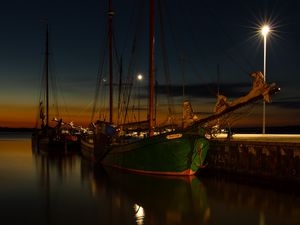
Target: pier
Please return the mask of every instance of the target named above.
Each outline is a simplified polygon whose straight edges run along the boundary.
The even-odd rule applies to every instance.
[[[280,184],[283,185],[286,183],[300,185],[300,135],[272,134],[235,134],[229,138],[224,135],[220,135],[210,141],[210,150],[207,157],[207,171],[211,171],[224,174],[231,174],[244,177],[251,177],[258,181],[272,181],[286,182]]]

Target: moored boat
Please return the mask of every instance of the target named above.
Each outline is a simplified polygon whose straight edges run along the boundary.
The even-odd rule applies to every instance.
[[[195,117],[192,108],[189,103],[184,102],[184,107],[188,107],[183,123],[183,127],[173,127],[169,129],[160,127],[154,124],[154,45],[154,0],[150,0],[150,7],[149,56],[149,107],[147,125],[147,129],[143,129],[126,124],[113,124],[113,118],[112,90],[110,93],[110,112],[109,121],[96,121],[93,133],[93,137],[82,138],[81,143],[83,155],[87,155],[97,163],[101,163],[106,166],[116,167],[128,171],[138,173],[170,175],[192,175],[205,165],[205,159],[208,149],[208,141],[206,134],[210,128],[207,123],[216,121],[219,118],[252,102],[263,98],[266,102],[270,100],[269,96],[279,90],[275,84],[269,85],[264,83],[260,72],[251,73],[254,85],[248,94],[232,102],[228,102],[226,98],[219,95],[216,109],[214,114],[201,120]],[[109,18],[110,26],[113,14],[110,1]],[[112,57],[109,57],[109,68],[112,69]],[[109,46],[111,46],[112,38],[109,42]],[[113,36],[110,33],[109,37]]]
[[[42,89],[40,99],[39,106],[39,117],[41,122],[40,124],[40,128],[37,127],[35,131],[32,135],[32,148],[38,151],[56,152],[63,152],[68,150],[77,151],[79,150],[80,143],[79,142],[79,133],[74,132],[75,130],[71,124],[66,124],[60,119],[52,119],[53,123],[54,124],[50,125],[49,114],[49,85],[50,81],[49,72],[49,33],[48,24],[46,24],[45,47],[45,57]]]
[[[117,143],[108,145],[105,150],[107,153],[103,157],[101,163],[104,165],[120,168],[133,172],[154,174],[173,175],[190,175],[195,174],[200,167],[202,167],[208,150],[208,140],[205,138],[202,130],[191,132],[177,130],[176,131],[141,139],[141,140],[130,143],[122,143],[121,141]]]

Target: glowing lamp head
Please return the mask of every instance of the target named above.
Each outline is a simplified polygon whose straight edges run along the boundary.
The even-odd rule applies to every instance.
[[[267,35],[270,31],[270,29],[268,25],[264,25],[261,30],[261,32],[264,37],[267,36]]]
[[[138,74],[137,77],[138,80],[142,80],[143,79],[143,75],[142,74]]]

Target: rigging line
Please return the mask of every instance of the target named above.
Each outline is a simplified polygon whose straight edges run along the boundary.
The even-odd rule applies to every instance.
[[[186,24],[187,24],[189,28],[190,27],[189,31],[190,33],[189,32],[192,41],[194,42],[192,43],[198,43],[198,41],[196,41],[196,37],[195,37],[196,35],[194,34],[194,30],[190,28],[192,27],[189,21],[190,20],[186,20]],[[205,57],[200,56],[202,57],[201,58],[202,63],[204,60],[204,63],[201,64],[203,69],[207,71],[208,70],[206,66],[206,68],[203,67],[209,64],[208,62],[207,64],[206,57]],[[183,10],[181,11],[185,14],[184,16],[185,18],[189,18],[190,8],[188,11],[186,7],[182,7]],[[195,45],[198,53],[203,51],[201,49],[197,44]],[[185,4],[184,4],[185,6],[187,5]],[[186,62],[188,61],[187,59]],[[210,75],[209,77],[211,77]],[[204,79],[203,80],[204,82]]]
[[[64,116],[68,118],[69,120],[71,117],[70,111],[65,97],[62,85],[61,86],[62,82],[58,75],[57,74],[55,67],[55,62],[53,58],[52,61],[52,65],[50,68],[52,76],[51,76],[53,80],[53,96],[55,103],[56,111],[56,115],[59,119],[60,116]],[[62,101],[58,101],[60,100],[58,99],[62,99]]]
[[[164,27],[164,23],[162,13],[162,5],[160,0],[158,3],[159,20],[160,28],[160,41],[162,50],[163,58],[163,66],[165,73],[165,77],[167,85],[167,93],[168,107],[169,115],[173,115],[174,110],[173,107],[173,103],[171,95],[172,94],[171,92],[170,85],[171,87],[170,72],[168,58],[166,51],[165,36]]]
[[[181,46],[177,44],[180,42],[177,40],[177,36],[175,34],[174,29],[172,25],[173,23],[170,22],[170,20],[174,21],[170,18],[172,18],[172,17],[169,11],[168,12],[169,7],[164,7],[165,11],[164,11],[166,15],[166,22],[168,27],[169,27],[171,36],[173,40],[175,49],[176,51],[174,52],[182,52],[184,51],[180,51],[178,46]],[[162,5],[164,6],[166,5],[165,0],[162,0]],[[178,60],[180,61],[181,58],[180,55]],[[169,17],[170,19],[168,19]]]
[[[121,53],[121,58],[119,58],[117,45],[115,44],[117,43],[115,33],[112,27],[112,34],[113,42],[114,56],[115,54],[114,61],[115,62],[117,69],[118,67],[117,73],[119,77],[119,81],[118,98],[118,107],[117,111],[118,115],[117,124],[119,123],[120,115],[120,100],[122,88],[121,80],[122,78],[122,69],[121,60],[123,53]],[[125,43],[128,41],[129,33],[128,31],[127,34],[127,35]],[[125,50],[125,46],[126,46],[125,44],[124,48]]]
[[[44,105],[46,101],[46,91],[44,86],[46,82],[45,65],[44,65],[40,67],[43,69],[41,69],[41,73],[42,75],[40,79],[40,86],[39,101],[38,105],[39,109],[38,108],[37,117],[40,113],[40,108],[39,106],[42,101],[42,105],[43,109],[45,107]],[[38,121],[35,122],[38,123]],[[41,64],[43,64],[42,62]]]
[[[242,118],[244,118],[251,114],[252,114],[254,107],[258,105],[258,103],[257,102],[250,105],[246,106],[246,109],[239,113],[235,113],[233,112],[229,114],[224,118],[222,123],[224,124],[226,124],[222,126],[225,127],[226,127],[226,125],[231,127],[239,120]]]
[[[117,120],[117,124],[119,123],[120,109],[119,111],[120,104],[120,100],[122,88],[122,55],[119,59],[118,52],[116,45],[116,44],[113,45],[115,55],[114,59],[115,59],[114,61],[116,65],[117,71],[114,70],[114,72],[118,74],[119,79],[118,92],[118,102],[117,113],[118,115]],[[112,30],[113,43],[117,43],[116,42],[115,35],[114,36],[114,31]]]
[[[117,68],[120,70],[118,70],[119,78],[119,86],[118,103],[118,121],[117,123],[121,122],[119,121],[121,117],[120,115],[122,114],[121,107],[121,102],[122,104],[121,98],[121,94],[123,91],[122,79],[123,69],[123,65],[121,65],[123,56],[128,42],[129,42],[129,36],[130,32],[127,32],[126,39],[125,37],[124,47],[122,51],[121,52],[121,57],[119,58],[117,49],[116,44],[114,46],[114,50],[116,57],[117,61],[116,59]],[[132,24],[136,9],[136,5],[132,11],[130,20],[130,24]],[[113,36],[114,42],[115,44],[116,42],[116,38],[114,34]]]
[[[52,54],[52,59],[50,59],[50,62],[52,62],[52,65],[49,65],[49,73],[51,81],[50,84],[52,88],[52,92],[53,104],[55,112],[53,112],[55,117],[58,117],[58,119],[60,115],[59,114],[58,100],[57,89],[57,82],[56,73],[54,73],[54,63],[53,56]]]
[[[219,45],[219,49],[221,49],[225,56],[226,54],[228,58],[244,73],[247,74],[249,73],[242,67],[241,67],[235,58],[227,53],[226,50],[225,50],[220,46]],[[193,43],[198,43],[198,42],[194,40],[196,40],[195,36],[194,31],[193,29],[188,29],[190,30],[190,34],[191,38],[193,41]],[[185,17],[188,17],[186,18],[190,17],[188,16],[186,7],[182,7],[183,9],[183,13],[185,13]],[[201,51],[198,45],[196,44],[195,46],[198,50],[198,52],[202,52]],[[190,28],[191,27],[192,27],[189,21],[188,20],[186,21]],[[190,9],[187,11],[189,12],[192,10]]]
[[[124,114],[123,123],[125,123],[127,116],[128,108],[130,103],[131,95],[132,90],[134,81],[133,68],[135,64],[136,58],[136,47],[138,38],[138,30],[136,30],[134,38],[132,43],[132,47],[130,57],[129,65],[127,71],[126,87],[124,88],[123,103],[122,109],[121,109]]]
[[[80,111],[77,113],[76,112],[77,116],[85,115],[83,114],[88,111],[90,107],[93,103],[93,100],[92,100],[84,107],[79,108],[82,110]]]
[[[173,25],[175,20],[171,19],[174,18],[171,16],[169,10],[168,12],[169,7],[166,7],[166,5],[165,1],[161,1],[161,11],[164,10],[165,17],[162,16],[162,12],[160,18],[164,18],[166,19],[162,21],[164,21],[163,24],[167,24],[167,28],[168,26],[170,30],[170,32],[168,32],[173,40],[175,52],[177,52],[177,54],[179,55],[181,54],[178,54],[180,52],[179,47],[181,45],[178,45],[179,41],[177,39],[178,36],[176,35],[175,34]],[[170,105],[170,102],[172,102],[171,104],[173,107],[173,112],[174,116],[176,113],[174,110],[173,98],[171,96],[171,92],[168,97],[168,105]],[[169,80],[170,78],[170,71],[169,73]],[[169,82],[169,86],[170,84],[172,82]],[[169,121],[168,117],[167,120],[168,121]],[[165,25],[162,26],[166,27]],[[180,58],[180,57],[181,56],[177,57]],[[177,60],[181,61],[178,59],[177,59]],[[164,27],[163,29],[165,29]],[[171,101],[170,100],[171,98]]]
[[[68,121],[69,119],[70,121],[71,116],[68,104],[67,103],[66,99],[62,91],[62,88],[59,84],[60,93],[62,93],[61,95],[62,103],[64,107],[64,109],[65,109],[62,113],[66,115]]]
[[[187,61],[185,62],[189,62],[191,66],[190,68],[194,71],[194,74],[200,74],[199,76],[196,76],[200,82],[202,82],[203,84],[204,79],[202,79],[201,72],[200,73],[194,63],[191,62],[191,61]],[[205,86],[208,91],[211,95],[212,96],[218,96],[216,95],[217,93],[215,89],[211,83],[206,83]]]
[[[50,53],[54,51],[51,48],[51,41],[50,43],[51,38],[49,36],[48,41],[49,54],[48,52],[49,65],[48,69],[49,69],[50,84],[52,91],[52,96],[54,112],[51,113],[55,114],[53,115],[59,117],[59,111],[58,102],[57,91],[56,74],[52,71],[55,71],[55,65],[53,53]],[[52,34],[50,33],[50,31],[48,35]]]
[[[252,113],[255,106],[259,105],[258,101],[249,105],[245,106],[244,111],[243,108],[239,109],[240,113],[235,112],[231,112],[230,114],[225,115],[218,119],[222,122],[219,125],[220,127],[224,127],[228,126],[232,127],[235,122],[239,120],[241,119],[239,118],[245,117],[251,114]],[[214,121],[210,121],[212,122]],[[213,124],[215,123],[211,123]]]
[[[130,101],[132,86],[133,86],[132,82],[133,83],[133,76],[131,76],[132,78],[129,78],[128,82],[129,80],[128,85],[131,87],[128,87],[127,94],[127,101],[125,100],[126,101],[125,104],[126,104],[125,109],[124,120],[123,120],[124,122],[123,123],[127,122],[126,121],[126,119],[128,111]]]
[[[177,39],[174,31],[174,27],[173,27],[171,22],[170,21],[172,17],[170,12],[167,9],[171,7],[164,7],[166,10],[165,9],[167,21],[170,28],[170,33],[172,34],[171,36],[173,40],[175,46],[176,52],[180,52],[179,47],[182,45],[178,45],[179,41]],[[215,96],[215,93],[212,91],[213,89],[214,88],[207,84],[207,88],[211,94],[212,93],[214,94],[211,96]],[[184,61],[186,63],[190,62],[188,63],[193,64],[191,65],[195,68],[197,67],[189,60],[185,58]],[[194,69],[194,73],[196,74],[202,74],[198,72],[197,69]],[[200,78],[204,77],[200,75],[200,77],[199,75],[201,83],[202,82],[206,80]],[[179,63],[182,64],[182,60],[180,59],[183,57],[179,57]],[[195,43],[195,38],[193,35],[192,38],[194,41]],[[166,4],[165,1],[166,0],[163,0],[164,5]],[[187,52],[183,50],[182,50],[181,52]],[[185,12],[187,11],[183,10],[184,13],[187,13]],[[188,16],[185,16],[185,18],[188,18]],[[184,6],[183,9],[185,9]],[[187,94],[187,92],[184,93]],[[167,19],[170,18],[169,20]],[[195,72],[196,70],[196,73]]]
[[[181,66],[182,70],[184,67],[188,67],[185,65],[182,64],[186,64],[188,62],[193,65],[194,69],[195,68],[197,67],[189,60],[185,57],[179,57],[178,61]],[[189,18],[188,13],[187,15],[186,8],[184,7],[182,7],[182,12],[186,14],[184,17],[187,18]],[[178,42],[178,40],[174,39],[175,43],[176,49],[179,50],[179,48],[177,44]],[[192,40],[197,43],[195,37],[195,35],[190,35]],[[207,85],[207,89],[212,93],[214,93],[210,90],[213,89]],[[171,33],[172,32],[174,37],[177,37],[174,34],[174,29],[171,29]],[[171,25],[174,23],[169,23],[171,28],[174,28]],[[201,52],[200,48],[197,46],[199,52]],[[188,25],[191,27],[188,20],[187,21]],[[202,81],[200,82],[206,81],[203,79],[199,79]],[[186,52],[187,51],[183,49],[182,52]],[[197,72],[196,74],[202,74],[198,72]],[[194,30],[192,29],[188,29],[192,31]],[[186,53],[185,54],[183,53],[182,55],[186,55]],[[204,76],[200,76],[198,77],[202,77]],[[168,16],[169,18],[171,17],[169,16]],[[196,72],[196,69],[195,70]]]
[[[99,114],[98,118],[102,117],[101,116],[101,114],[109,114],[109,110],[108,103],[109,103],[108,98],[108,91],[109,85],[108,85],[103,81],[101,84],[99,94],[100,97],[99,102],[100,103],[98,109],[98,114]]]
[[[175,46],[176,52],[187,52],[187,50],[186,49],[182,49],[180,50],[179,46],[182,47],[183,47],[183,45],[177,44],[181,42],[178,39],[178,35],[175,35],[174,29],[175,31],[173,24],[175,23],[171,23],[170,20],[173,21],[175,21],[176,20],[171,18],[173,18],[168,10],[168,9],[172,7],[164,7],[166,8],[165,13],[166,11],[166,20],[170,29],[171,36],[173,40]],[[181,55],[189,55],[186,53],[182,53],[184,54],[179,55],[178,61],[180,64],[182,57]],[[190,16],[188,15],[183,16],[186,18],[187,18]],[[195,43],[195,38],[193,35],[192,38],[194,41]],[[186,13],[186,11],[184,9],[182,12]],[[188,57],[185,57],[185,60],[188,61],[186,58]],[[164,0],[162,1],[164,2],[166,1]],[[181,8],[185,9],[184,7]],[[186,22],[189,23],[189,21]],[[169,20],[167,19],[170,18]],[[189,25],[191,28],[190,24]],[[167,3],[163,3],[165,4]]]
[[[42,88],[40,88],[39,92],[38,103],[36,107],[36,115],[35,128],[39,127],[38,126],[39,120],[41,116],[40,113],[41,115],[40,109],[41,111],[41,107],[44,108],[44,96],[42,99]],[[40,79],[40,83],[41,83],[40,87],[42,87],[42,85],[44,82],[44,77],[43,75]]]
[[[202,2],[204,6],[207,10],[207,11],[213,19],[217,25],[220,29],[225,35],[232,44],[234,43],[234,41],[231,35],[226,30],[219,20],[218,20],[216,15],[206,2],[205,0],[202,0]],[[234,63],[239,67],[242,72],[248,74],[247,70],[241,66],[239,66],[238,62],[237,64],[237,60],[233,59],[235,58],[229,54],[228,53],[226,50],[219,45],[219,46],[225,55],[229,56],[229,57],[233,62]],[[243,55],[239,48],[238,47],[239,53],[239,54],[249,67],[253,70],[254,70],[254,66],[253,65],[244,54]]]
[[[101,116],[101,115],[106,118],[106,117],[108,114],[109,108],[107,107],[108,103],[108,99],[107,90],[108,86],[106,86],[103,82],[102,86],[102,90],[100,94],[100,97],[99,102],[100,102],[98,114],[98,117],[100,120]]]
[[[94,101],[92,109],[91,122],[94,120],[95,112],[96,112],[97,104],[100,92],[100,87],[103,82],[103,76],[104,64],[106,59],[107,47],[108,38],[107,35],[104,35],[104,42],[106,47],[104,49],[102,57],[100,57],[100,62],[98,66],[97,78],[96,83],[95,90]]]
[[[38,91],[39,95],[35,95],[36,97],[36,102],[38,102],[37,106],[36,117],[37,115],[36,122],[35,126],[37,129],[38,123],[40,112],[40,103],[44,104],[44,99],[42,99],[43,88],[42,88],[45,81],[44,79],[43,68],[43,64],[41,59],[39,62],[39,73],[37,74],[41,74],[39,76],[39,86],[37,87],[41,87],[38,89],[40,90],[36,90],[36,92]]]
[[[184,56],[180,58],[180,62],[182,77],[182,95],[184,101],[185,99],[185,82],[186,84],[185,77],[185,58]]]
[[[124,94],[124,107],[123,111],[125,111],[124,114],[123,123],[125,123],[127,118],[128,111],[131,97],[133,82],[134,77],[133,76],[132,69],[134,65],[136,58],[136,54],[137,40],[139,40],[139,35],[141,35],[141,29],[145,26],[142,26],[144,21],[143,19],[142,19],[145,14],[144,12],[146,8],[146,4],[142,2],[140,2],[139,1],[141,10],[137,11],[139,12],[137,16],[136,25],[135,24],[136,29],[134,33],[132,45],[130,53],[130,59],[128,68],[127,73],[127,80],[128,88],[127,86],[126,91]]]
[[[113,29],[112,30],[112,36],[114,45],[113,46],[114,52],[115,54],[114,61],[117,65],[117,68],[119,68],[120,63],[119,59],[120,60],[118,55],[118,51],[115,42],[116,44],[116,41]]]
[[[39,97],[38,102],[39,100],[38,107],[37,116],[40,117],[40,104],[42,101],[42,107],[45,108],[46,100],[46,88],[45,90],[46,82],[46,64],[45,66],[46,53],[45,44],[47,37],[44,37],[44,33],[43,32],[43,37],[46,39],[42,41],[41,45],[42,53],[41,52],[42,57],[40,57],[39,68],[40,69],[39,74],[41,75],[40,80],[40,84]],[[38,125],[38,121],[36,121],[36,126]],[[47,25],[47,21],[45,24]]]
[[[123,80],[122,76],[123,68],[122,69],[123,64],[123,60],[121,55],[120,63],[119,76],[118,91],[118,102],[117,107],[118,105],[117,110],[118,115],[117,118],[117,124],[119,124],[120,118],[120,103],[121,99],[122,83],[122,78]]]
[[[49,42],[50,37],[48,40],[49,51],[48,54],[48,73],[49,75],[48,80],[50,77],[49,85],[52,92],[49,91],[49,98],[52,98],[52,101],[53,107],[50,108],[54,109],[54,112],[52,111],[55,117],[58,113],[57,95],[55,94],[57,94],[55,82],[56,80],[55,76],[53,72],[54,63],[53,62],[53,57],[51,49],[50,40]],[[49,111],[51,111],[50,109]]]
[[[38,103],[39,102],[36,107],[36,115],[35,128],[39,127],[38,126],[38,123],[40,122],[38,122],[41,116],[40,113],[41,115],[40,109],[41,111],[41,106],[42,108],[44,103],[41,99],[41,92],[40,90],[40,95],[38,99]]]
[[[132,69],[135,63],[135,59],[136,43],[136,31],[135,36],[133,42],[129,61],[129,65],[127,71],[126,86],[124,87],[121,104],[120,113],[122,114],[123,118],[123,122],[124,124],[127,118],[128,109],[131,97],[131,92],[133,84],[134,77],[132,71]]]
[[[135,13],[136,15],[137,8],[136,4],[133,4],[134,6],[130,15],[129,24],[129,25],[134,23]],[[121,55],[125,55],[124,54],[126,48],[129,44],[128,45],[129,41],[129,36],[131,32],[128,32],[124,35],[127,36],[123,39],[125,39],[124,44],[124,46],[122,50],[121,51]],[[128,27],[130,26],[126,26],[124,27]],[[140,1],[138,0],[137,0],[138,2]],[[144,1],[143,1],[141,2],[146,2]]]

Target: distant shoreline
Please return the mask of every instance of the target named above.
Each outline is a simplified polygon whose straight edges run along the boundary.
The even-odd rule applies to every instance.
[[[35,128],[14,128],[4,127],[0,127],[0,132],[31,132],[35,131]]]

